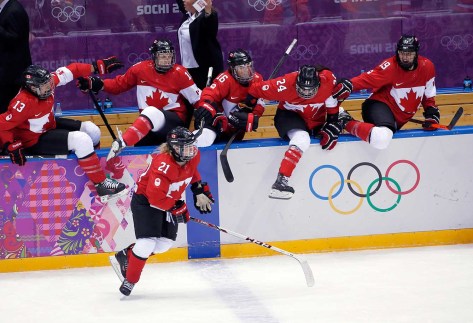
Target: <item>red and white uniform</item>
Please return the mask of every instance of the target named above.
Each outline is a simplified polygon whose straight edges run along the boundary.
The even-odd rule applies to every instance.
[[[137,90],[137,100],[140,113],[145,107],[152,106],[160,110],[166,110],[176,112],[181,119],[185,122],[187,111],[182,97],[185,97],[191,104],[195,104],[199,99],[202,91],[197,87],[187,69],[179,64],[175,64],[170,70],[163,74],[156,71],[152,60],[147,60],[138,63],[129,68],[125,74],[117,76],[113,79],[104,79],[104,91],[113,94],[118,94],[127,91],[136,86]]]
[[[245,101],[248,94],[249,86],[243,86],[234,78],[228,70],[219,74],[214,80],[211,86],[204,88],[201,97],[201,102],[208,101],[217,104],[217,112],[223,112],[228,117],[238,104]],[[265,104],[263,100],[258,100],[257,103],[252,112],[257,116],[261,117],[265,109]],[[263,81],[261,74],[255,72],[254,77],[250,84],[258,83]]]
[[[435,83],[435,69],[433,63],[428,59],[418,55],[418,64],[417,68],[411,71],[407,71],[401,68],[398,64],[394,55],[372,70],[351,79],[353,86],[353,91],[358,91],[361,89],[373,89],[373,94],[368,98],[375,100],[380,101],[388,105],[393,113],[399,127],[405,124],[408,120],[412,118],[418,109],[420,104],[425,108],[429,106],[436,106],[435,101],[436,90]]]
[[[16,96],[11,101],[6,112],[0,115],[0,142],[3,144],[17,140],[21,141],[25,148],[30,147],[37,143],[38,139],[41,135],[49,130],[56,128],[56,123],[54,117],[54,94],[44,100],[41,100],[23,87]],[[79,77],[89,76],[91,73],[91,64],[73,63],[66,67],[62,67],[53,72],[52,76],[55,86],[62,86]]]
[[[160,153],[152,156],[152,161],[145,172],[140,177],[137,182],[137,186],[136,193],[146,196],[151,206],[165,211],[170,209],[175,205],[176,201],[180,199],[185,190],[188,185],[201,180],[201,176],[197,169],[200,159],[200,152],[198,152],[195,157],[182,166],[178,164],[170,153]]]
[[[249,94],[256,97],[268,100],[279,100],[278,109],[293,111],[300,115],[304,120],[309,130],[324,124],[327,112],[333,114],[338,112],[338,101],[332,97],[333,87],[336,82],[336,78],[330,70],[324,70],[319,72],[320,84],[319,88],[315,96],[309,99],[301,98],[298,94],[296,88],[296,80],[299,72],[292,72],[281,77],[254,84],[250,87]]]

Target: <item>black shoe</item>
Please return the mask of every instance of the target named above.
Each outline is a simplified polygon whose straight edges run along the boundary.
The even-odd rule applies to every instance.
[[[119,197],[124,195],[127,194],[126,186],[122,183],[120,183],[113,179],[107,178],[104,181],[98,184],[95,184],[95,186],[97,193],[100,197],[102,203],[106,202],[110,199]]]
[[[122,283],[119,289],[119,290],[123,295],[128,296],[130,295],[132,290],[133,290],[135,284],[131,283],[125,279]]]
[[[270,198],[281,199],[291,199],[295,192],[293,188],[292,187],[288,185],[288,177],[285,176],[279,173],[278,172],[277,178],[275,182],[272,186],[272,188],[269,195]]]
[[[342,108],[340,106],[340,109],[338,119],[339,124],[342,130],[345,129],[346,124],[350,121],[354,120],[352,116],[346,111]]]

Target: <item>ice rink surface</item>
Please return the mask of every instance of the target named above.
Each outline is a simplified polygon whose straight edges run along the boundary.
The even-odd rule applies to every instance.
[[[10,323],[25,322],[78,322],[144,323],[149,322],[227,322],[456,322],[473,322],[473,245],[448,246],[326,253],[305,255],[315,276],[315,286],[308,289],[299,262],[287,256],[195,261],[172,263],[148,264],[130,297],[123,300],[118,290],[120,282],[111,267],[77,269],[0,274],[0,322]]]

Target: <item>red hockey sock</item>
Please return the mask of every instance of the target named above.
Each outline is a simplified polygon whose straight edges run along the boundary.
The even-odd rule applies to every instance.
[[[285,176],[290,177],[297,164],[302,156],[303,152],[298,148],[294,145],[291,145],[285,153],[283,160],[282,160],[280,165],[279,172]]]
[[[128,250],[128,265],[126,273],[126,280],[134,284],[136,284],[139,280],[143,269],[147,260],[147,258],[142,258],[135,255],[132,250]]]
[[[349,121],[346,125],[345,130],[349,132],[351,134],[357,137],[366,142],[369,142],[370,135],[371,131],[374,126],[373,124],[354,120],[353,121]]]
[[[94,151],[92,154],[83,158],[79,159],[78,158],[78,162],[81,167],[84,171],[90,180],[95,184],[97,184],[103,182],[106,178],[105,174],[102,168],[101,168],[99,159],[96,153]]]
[[[146,116],[140,115],[126,131],[123,135],[123,140],[127,146],[133,146],[151,131],[152,125],[150,121]]]

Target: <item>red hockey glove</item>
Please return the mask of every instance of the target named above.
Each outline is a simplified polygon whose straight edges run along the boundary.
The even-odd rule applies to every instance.
[[[338,100],[338,102],[342,102],[349,97],[353,89],[353,85],[351,81],[349,79],[343,78],[342,77],[335,85],[333,89],[332,96],[334,98]]]
[[[433,124],[439,124],[440,118],[440,113],[438,108],[436,107],[431,106],[426,108],[423,114],[425,119],[425,121],[423,125],[422,126],[425,130],[430,131],[437,130],[437,128],[434,128],[430,126]]]
[[[15,140],[17,141],[15,141],[11,143],[6,143],[5,146],[4,151],[5,149],[8,153],[12,163],[17,165],[22,166],[26,163],[27,160],[23,152],[23,146],[21,141]]]
[[[222,133],[227,131],[228,129],[228,120],[226,116],[222,113],[217,113],[212,123],[212,127],[215,128],[216,132],[218,133]]]
[[[199,129],[201,124],[201,121],[204,120],[204,127],[211,127],[214,118],[217,113],[216,110],[215,106],[209,102],[203,102],[194,112],[194,125],[195,129]]]
[[[234,111],[236,112],[232,112],[228,118],[231,125],[236,128],[239,129],[243,129],[247,132],[250,132],[257,129],[258,128],[259,116],[252,114],[254,113],[249,113],[239,110]]]
[[[199,181],[192,184],[191,189],[193,193],[194,203],[195,208],[202,214],[206,214],[211,212],[211,205],[215,202],[209,188],[208,183]]]
[[[103,89],[104,83],[99,77],[93,76],[91,77],[79,77],[77,80],[76,85],[82,92],[86,93],[90,90],[94,93],[96,94],[101,90]]]
[[[94,73],[96,74],[103,75],[108,73],[112,73],[114,71],[123,67],[124,67],[123,63],[115,56],[111,56],[111,57],[104,59],[100,59],[95,62],[92,63],[94,69]]]
[[[182,200],[177,200],[175,204],[169,211],[175,218],[178,223],[187,223],[190,219],[190,215],[188,211],[186,203]]]
[[[328,114],[327,119],[321,129],[319,134],[321,135],[320,144],[324,150],[330,150],[334,148],[337,144],[339,135],[342,129],[338,121],[338,113],[334,114]]]

